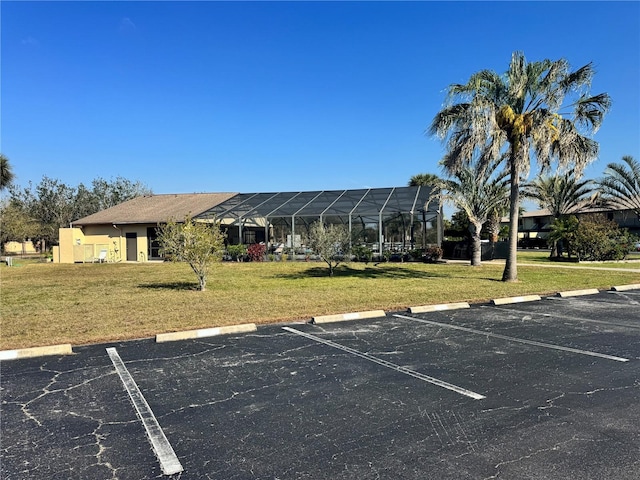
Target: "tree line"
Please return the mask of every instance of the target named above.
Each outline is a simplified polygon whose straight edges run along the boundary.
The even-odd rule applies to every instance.
[[[6,157],[2,154],[2,189],[8,191],[8,197],[3,199],[0,205],[0,216],[2,223],[0,238],[2,245],[9,241],[21,242],[30,239],[36,243],[47,247],[58,244],[58,228],[67,227],[74,221],[139,196],[152,194],[151,190],[139,181],[134,181],[118,176],[109,180],[99,177],[95,178],[90,185],[80,184],[76,186],[69,185],[59,180],[45,176],[35,185],[31,182],[24,188],[12,183],[13,174]]]

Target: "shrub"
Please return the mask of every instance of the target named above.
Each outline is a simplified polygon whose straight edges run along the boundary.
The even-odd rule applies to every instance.
[[[363,245],[359,245],[352,248],[352,252],[354,256],[355,261],[368,263],[372,261],[373,257],[373,251],[369,248]]]
[[[427,247],[422,257],[424,262],[429,263],[435,263],[441,259],[443,255],[443,249],[437,246]]]
[[[620,229],[616,222],[608,220],[603,215],[588,215],[581,218],[575,229],[566,234],[566,238],[569,242],[570,251],[581,261],[595,261],[622,260],[633,248],[633,236],[624,229]]]
[[[418,248],[414,249],[409,252],[409,259],[416,261],[421,261],[425,263],[435,263],[442,258],[443,254],[443,249],[437,246],[432,246],[425,248]]]
[[[227,253],[233,260],[238,261],[243,261],[244,256],[247,254],[247,247],[241,243],[237,245],[231,245],[227,246]]]
[[[250,260],[250,261],[254,261],[259,262],[263,261],[266,250],[266,246],[262,243],[256,243],[249,246],[247,250],[247,254]]]

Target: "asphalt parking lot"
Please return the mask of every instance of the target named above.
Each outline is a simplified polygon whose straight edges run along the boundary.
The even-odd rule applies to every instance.
[[[74,348],[74,354],[1,362],[1,474],[3,479],[377,479],[640,479],[640,289],[497,306],[488,304],[422,314],[388,313],[386,317],[324,324],[303,323],[260,327],[256,332],[166,343],[144,340]],[[169,448],[157,454],[154,441]],[[134,385],[132,395],[126,386],[127,374]],[[146,404],[149,413],[135,413]]]

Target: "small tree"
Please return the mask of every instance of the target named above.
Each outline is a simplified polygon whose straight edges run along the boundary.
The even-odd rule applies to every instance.
[[[326,262],[329,268],[329,275],[333,276],[334,270],[340,263],[349,261],[351,247],[350,234],[347,228],[342,225],[325,225],[321,222],[316,222],[311,225],[309,232],[309,247],[319,256],[322,261]]]
[[[555,219],[551,225],[551,230],[548,238],[556,245],[557,252],[557,256],[552,258],[560,259],[562,256],[563,250],[567,252],[569,258],[571,258],[572,253],[571,240],[575,237],[575,233],[578,227],[578,219],[575,215],[565,216]]]
[[[162,253],[171,261],[188,263],[198,278],[200,291],[205,291],[208,274],[211,264],[221,260],[224,249],[224,235],[220,230],[216,222],[215,224],[194,221],[191,217],[187,216],[182,224],[172,220],[158,228],[158,240],[160,244]]]

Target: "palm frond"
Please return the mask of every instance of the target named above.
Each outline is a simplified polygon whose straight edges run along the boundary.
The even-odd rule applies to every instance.
[[[529,198],[536,200],[541,208],[546,208],[556,217],[569,214],[592,205],[594,198],[594,182],[591,180],[580,180],[575,170],[570,170],[565,174],[559,172],[552,176],[544,177],[539,177],[524,186],[523,191],[523,195]]]
[[[600,126],[606,113],[608,112],[611,106],[611,99],[608,94],[602,93],[597,95],[589,97],[583,94],[574,104],[576,122],[581,126],[595,133]]]
[[[592,61],[565,76],[560,83],[560,86],[567,92],[571,90],[577,90],[581,87],[585,86],[589,87],[591,83],[594,73],[595,73]]]
[[[604,177],[598,180],[598,185],[602,193],[603,199],[610,205],[630,209],[640,216],[640,163],[630,156],[623,156],[623,163],[609,163],[604,172]]]
[[[563,58],[555,61],[548,60],[544,61],[546,68],[544,75],[540,80],[537,91],[538,95],[536,105],[532,105],[532,109],[542,108],[544,106],[553,111],[558,110],[562,104],[565,96],[565,90],[559,86],[562,81],[566,76],[569,69],[569,63]]]
[[[427,133],[432,136],[436,136],[442,139],[446,136],[449,130],[457,123],[463,120],[467,115],[470,108],[470,103],[458,103],[445,108],[438,112],[432,121]]]
[[[557,160],[560,167],[564,167],[568,165],[573,165],[579,175],[586,166],[598,157],[599,149],[599,144],[592,139],[581,134],[577,129],[574,123],[567,119],[563,119],[557,124],[560,132],[558,139],[552,144],[552,156]]]

